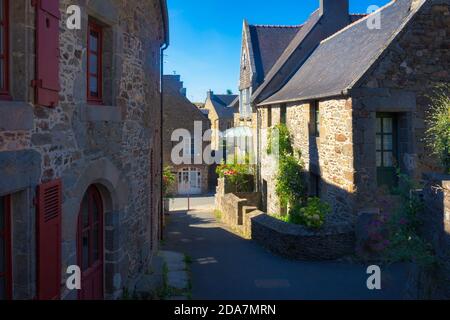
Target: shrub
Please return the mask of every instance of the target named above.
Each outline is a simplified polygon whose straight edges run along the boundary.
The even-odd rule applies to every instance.
[[[165,197],[170,197],[170,195],[168,193],[170,188],[175,184],[176,180],[176,175],[172,173],[172,168],[170,167],[165,167],[163,171],[163,193]]]
[[[290,210],[289,215],[288,222],[295,224],[300,224],[313,229],[319,229],[324,225],[325,221],[325,217],[331,212],[331,208],[329,204],[322,201],[318,198],[308,198],[306,206],[302,207],[301,203],[296,205]]]
[[[391,214],[387,214],[385,219],[389,237],[386,241],[386,249],[384,253],[390,262],[414,262],[424,267],[431,266],[435,261],[432,246],[423,239],[420,234],[420,228],[422,224],[420,213],[423,212],[423,204],[420,197],[411,190],[417,190],[420,186],[416,185],[407,175],[398,174],[402,185],[399,189],[399,194],[402,200],[402,204],[399,208]]]
[[[450,84],[445,84],[437,87],[434,95],[430,97],[432,101],[431,111],[430,112],[427,121],[429,128],[426,133],[426,140],[433,153],[438,156],[447,174],[450,174]]]

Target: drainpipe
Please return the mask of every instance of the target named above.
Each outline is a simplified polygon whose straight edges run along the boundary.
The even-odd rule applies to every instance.
[[[160,198],[161,196],[160,203],[160,240],[164,240],[163,232],[164,220],[164,201],[163,186],[164,182],[163,175],[164,167],[163,150],[164,144],[163,140],[164,136],[164,121],[163,117],[164,105],[164,98],[163,100],[164,94],[163,78],[164,72],[164,51],[168,48],[168,44],[164,42],[164,45],[160,49],[160,60],[161,58],[160,67],[160,96],[161,94],[160,103],[160,153],[161,151],[160,157],[161,175],[160,179],[161,187]]]

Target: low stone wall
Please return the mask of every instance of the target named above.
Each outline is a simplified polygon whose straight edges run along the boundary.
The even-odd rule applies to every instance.
[[[425,184],[423,192],[423,198],[425,206],[422,216],[423,223],[422,230],[422,234],[427,241],[431,243],[435,252],[438,262],[437,267],[432,270],[419,270],[411,277],[411,281],[416,282],[413,286],[416,290],[417,298],[434,299],[450,299],[450,175],[428,174],[424,175]]]
[[[268,215],[260,211],[250,213],[249,218],[251,221],[251,238],[273,253],[290,259],[299,260],[334,260],[354,253],[355,245],[355,235],[353,227],[350,225],[324,227],[323,229],[316,231],[309,230],[303,226],[286,223]]]

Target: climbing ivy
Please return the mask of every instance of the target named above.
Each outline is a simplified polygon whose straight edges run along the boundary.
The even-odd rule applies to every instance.
[[[300,159],[300,151],[295,152],[291,142],[291,136],[287,126],[283,124],[279,124],[270,131],[268,140],[267,153],[270,155],[275,153],[274,147],[278,147],[279,161],[279,166],[276,178],[276,193],[283,208],[284,207],[293,207],[295,204],[302,203],[306,200],[306,186],[304,180],[304,167],[303,163]]]

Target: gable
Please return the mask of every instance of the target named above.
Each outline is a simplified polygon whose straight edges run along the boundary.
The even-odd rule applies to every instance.
[[[380,29],[368,29],[367,23],[367,17],[345,28],[329,38],[323,41],[319,45],[301,67],[297,70],[293,76],[280,90],[264,101],[259,105],[265,105],[290,101],[308,100],[341,95],[355,84],[357,80],[361,78],[374,63],[409,20],[416,12],[411,10],[411,0],[398,0],[392,2],[380,9],[382,25]],[[332,63],[334,61],[339,63]]]

